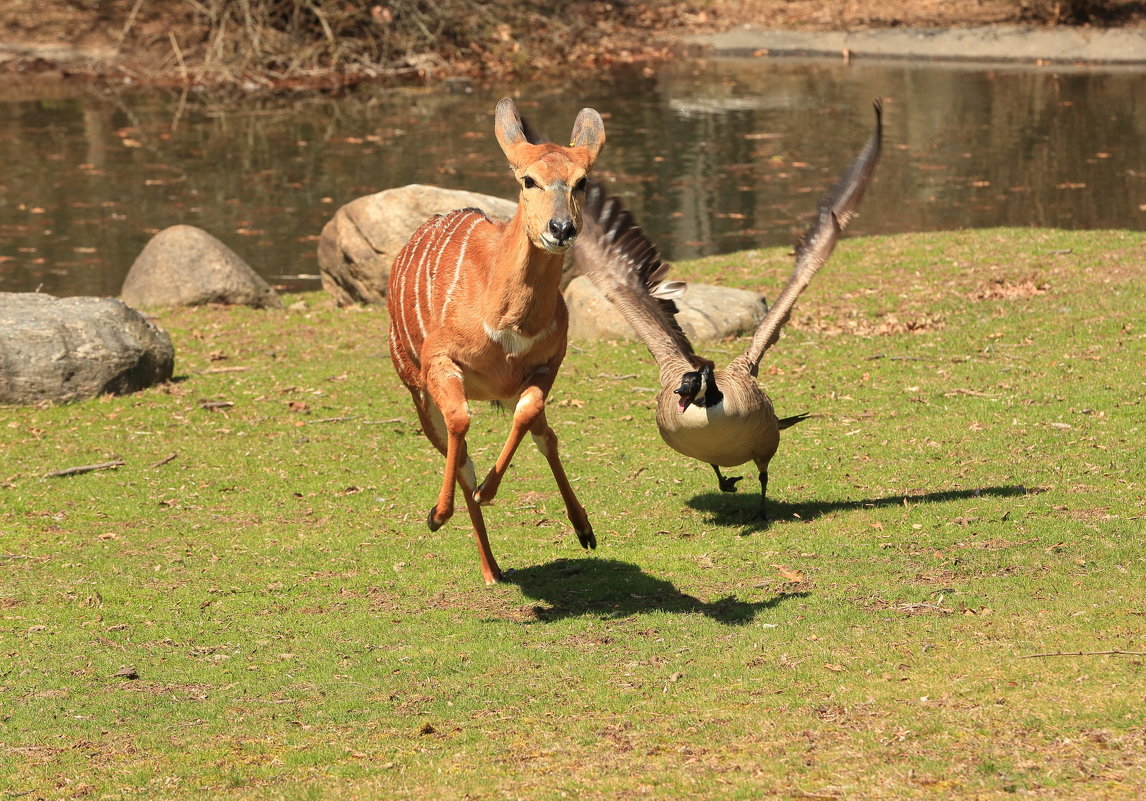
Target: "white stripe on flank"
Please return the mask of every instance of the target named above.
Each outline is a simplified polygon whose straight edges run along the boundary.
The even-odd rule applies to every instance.
[[[433,223],[417,241],[413,255],[417,257],[416,264],[412,258],[408,270],[413,273],[403,277],[403,286],[408,282],[412,283],[410,290],[413,296],[408,300],[403,296],[403,310],[408,314],[413,311],[412,323],[416,323],[420,333],[420,341],[424,341],[426,331],[420,308],[420,282],[427,261],[435,250],[442,237],[442,218],[433,219]]]
[[[391,354],[396,367],[400,365],[405,366],[408,364],[407,352],[403,347],[393,325],[392,324],[389,337]],[[413,357],[414,363],[412,366],[417,366],[418,362],[417,352],[409,354]],[[399,376],[403,372],[399,369]]]
[[[419,241],[418,246],[420,258],[416,266],[414,266],[412,307],[415,314],[415,319],[422,339],[424,340],[426,331],[421,310],[421,298],[420,285],[427,259],[437,246],[441,238],[442,229],[441,218],[430,232]],[[404,304],[403,308],[409,308]]]
[[[429,313],[432,302],[432,282],[437,275],[444,255],[451,247],[459,229],[469,216],[463,212],[453,212],[450,220],[452,224],[443,234],[442,238],[435,244],[436,257],[426,274],[427,292],[424,301],[421,292],[417,294],[418,303],[417,308],[418,320],[424,335],[425,331],[422,315],[422,306],[424,305]]]
[[[392,291],[389,299],[392,322],[392,328],[396,328],[398,332],[398,339],[405,344],[410,342],[409,332],[405,322],[405,275],[412,251],[409,244],[401,251],[393,269],[394,273],[391,287],[396,289],[396,293]]]
[[[448,308],[453,299],[454,293],[459,282],[469,242],[474,230],[486,218],[475,214],[475,219],[463,235],[463,239],[455,266],[451,282],[446,292],[439,319],[441,323],[445,322]]]

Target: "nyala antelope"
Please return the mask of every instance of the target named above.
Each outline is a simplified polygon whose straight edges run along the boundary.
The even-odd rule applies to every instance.
[[[559,456],[556,436],[546,420],[545,403],[567,349],[568,313],[559,287],[563,258],[578,236],[588,174],[605,142],[604,125],[597,111],[583,108],[575,120],[569,146],[530,143],[513,100],[505,98],[496,105],[494,131],[521,191],[515,216],[507,223],[494,222],[478,209],[464,209],[431,218],[419,228],[395,258],[389,280],[388,299],[391,318],[389,341],[394,368],[411,394],[425,435],[446,458],[441,488],[426,521],[431,531],[439,529],[454,513],[455,483],[461,487],[479,552],[483,578],[490,585],[502,576],[489,544],[481,507],[492,502],[516,449],[528,432],[549,464],[574,529],[583,548],[597,547],[592,527],[569,482]],[[466,443],[471,401],[492,401],[513,412],[509,435],[494,465],[479,486]]]
[[[680,454],[711,464],[722,492],[733,492],[740,477],[722,475],[720,468],[753,462],[758,470],[760,485],[760,516],[767,520],[766,500],[769,464],[779,445],[779,431],[801,420],[805,415],[777,419],[772,402],[755,381],[763,354],[777,341],[797,298],[829,257],[842,230],[853,217],[879,159],[882,132],[881,107],[875,103],[875,129],[857,158],[821,203],[815,220],[797,247],[795,265],[788,282],[757,329],[747,349],[719,371],[713,362],[697,355],[675,319],[676,307],[672,300],[684,290],[683,283],[665,280],[671,266],[661,261],[658,252],[615,198],[606,198],[600,187],[592,187],[586,204],[584,226],[576,254],[582,270],[619,310],[645,343],[659,366],[661,390],[657,399],[656,420],[663,440]]]

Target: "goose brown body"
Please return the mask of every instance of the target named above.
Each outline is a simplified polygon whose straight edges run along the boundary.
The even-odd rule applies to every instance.
[[[753,460],[763,471],[777,450],[779,442],[779,427],[771,399],[759,389],[753,378],[735,370],[719,370],[714,372],[715,383],[723,395],[722,400],[712,406],[705,407],[689,404],[683,412],[679,411],[678,397],[666,384],[658,395],[656,414],[659,433],[668,445],[682,454],[718,467],[734,467]],[[680,382],[683,371],[670,383],[675,388]]]
[[[781,431],[806,416],[777,418],[772,401],[755,380],[763,354],[777,341],[798,296],[830,255],[841,232],[854,215],[879,158],[882,135],[881,106],[875,102],[875,129],[857,158],[820,204],[815,221],[797,247],[796,263],[788,282],[762,321],[746,350],[718,371],[712,361],[697,355],[676,320],[675,299],[684,291],[683,283],[666,280],[670,266],[661,260],[658,252],[617,199],[608,197],[600,187],[591,187],[585,204],[583,231],[575,249],[580,268],[619,310],[648,347],[660,369],[656,414],[658,429],[665,442],[677,452],[713,466],[722,491],[734,491],[737,477],[724,477],[718,469],[753,462],[758,469],[761,486],[761,512],[766,518],[765,502],[769,463],[778,449]]]

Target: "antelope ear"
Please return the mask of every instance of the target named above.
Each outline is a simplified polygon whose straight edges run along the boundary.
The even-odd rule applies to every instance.
[[[520,115],[513,100],[507,97],[498,102],[495,112],[495,135],[504,154],[512,161],[510,150],[521,144],[528,142],[524,132]]]
[[[570,147],[583,147],[589,152],[591,162],[595,161],[605,142],[605,135],[603,122],[599,113],[592,108],[583,108],[579,113],[574,123],[570,143]]]

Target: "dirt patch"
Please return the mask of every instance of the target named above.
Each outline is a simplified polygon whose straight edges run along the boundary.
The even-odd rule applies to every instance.
[[[1030,278],[1014,281],[1003,278],[997,278],[985,282],[967,296],[974,301],[997,300],[1005,300],[1009,301],[1036,296],[1048,292],[1050,288],[1048,283]]]
[[[869,338],[879,336],[922,333],[942,329],[946,323],[941,316],[922,314],[910,317],[903,317],[893,312],[882,313],[875,317],[864,315],[857,308],[815,315],[799,315],[790,324],[792,328],[813,331],[822,336],[833,337],[845,335]]]
[[[540,4],[522,0],[493,4],[469,0],[436,3],[431,14],[416,0],[390,0],[374,3],[343,3],[332,0],[254,0],[241,4],[218,0],[176,4],[147,3],[136,0],[73,0],[66,2],[7,0],[0,7],[0,71],[28,75],[47,73],[73,77],[188,86],[237,85],[246,89],[283,90],[340,86],[365,81],[490,80],[566,73],[570,63],[596,69],[619,63],[665,60],[681,36],[725,30],[746,24],[772,28],[809,31],[877,28],[966,26],[1026,22],[1146,27],[1146,6],[1137,0],[1024,0],[920,0],[853,0],[841,4],[822,0],[720,0],[690,3],[582,0]]]

